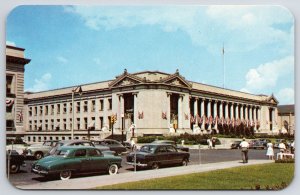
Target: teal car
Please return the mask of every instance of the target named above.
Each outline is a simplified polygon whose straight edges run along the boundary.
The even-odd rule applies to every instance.
[[[102,153],[99,149],[91,146],[65,146],[58,149],[54,155],[50,155],[35,162],[32,165],[31,171],[37,174],[45,176],[59,176],[61,180],[65,180],[70,179],[72,175],[77,174],[96,173],[105,172],[111,175],[117,174],[119,169],[121,166],[122,157]]]

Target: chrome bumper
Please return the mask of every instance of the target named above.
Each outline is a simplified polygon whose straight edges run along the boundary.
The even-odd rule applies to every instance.
[[[32,168],[32,172],[37,173],[35,174],[47,175],[48,173],[48,171],[39,170],[33,169]]]
[[[136,163],[132,162],[126,162],[126,164],[135,166],[146,167],[149,165],[147,164],[141,164],[140,162]]]

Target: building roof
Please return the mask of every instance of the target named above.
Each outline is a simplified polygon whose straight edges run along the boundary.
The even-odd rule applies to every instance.
[[[218,87],[210,85],[204,84],[199,83],[186,80],[182,75],[180,75],[178,70],[173,74],[156,71],[147,71],[132,73],[128,73],[126,68],[123,73],[119,75],[113,80],[104,81],[95,83],[83,84],[81,89],[86,92],[88,91],[90,92],[100,90],[109,90],[115,87],[121,87],[126,85],[153,84],[162,84],[171,86],[182,87],[189,89],[189,90],[198,91],[202,93],[212,94],[219,95],[224,95],[244,99],[250,99],[256,101],[264,101],[271,102],[270,99],[274,96],[258,95],[252,94]],[[33,93],[28,93],[24,95],[28,98],[39,98],[53,96],[57,96],[67,94],[71,94],[71,92],[74,87],[67,87],[63,88]]]
[[[292,105],[278,105],[278,113],[281,114],[291,114],[289,113],[294,114],[295,105],[294,104]]]

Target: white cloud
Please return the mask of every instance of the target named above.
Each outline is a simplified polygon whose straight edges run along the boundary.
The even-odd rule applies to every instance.
[[[283,88],[285,89],[281,89],[276,95],[277,99],[278,97],[279,103],[280,104],[282,105],[287,104],[294,104],[294,89],[290,88]]]
[[[276,86],[278,79],[289,74],[293,74],[294,70],[294,59],[291,55],[282,59],[274,61],[259,65],[257,68],[249,70],[246,75],[246,85],[244,88],[249,91],[254,92],[258,92],[263,89]]]
[[[225,42],[228,51],[250,51],[262,45],[276,43],[280,43],[282,47],[290,47],[286,42],[293,42],[294,31],[275,28],[274,25],[281,24],[288,24],[293,26],[293,17],[287,10],[279,6],[197,6],[177,6],[155,7],[106,7],[84,6],[66,6],[64,11],[79,15],[84,22],[86,26],[94,30],[110,30],[123,27],[128,28],[140,25],[156,25],[166,32],[172,32],[180,30],[186,33],[191,39],[193,43],[205,46],[211,51],[219,51],[222,43]]]
[[[15,46],[16,46],[15,42],[7,41],[6,40],[6,45]]]
[[[61,56],[59,56],[58,55],[57,60],[62,63],[67,63],[69,61],[67,59]]]
[[[41,78],[37,79],[34,80],[34,85],[30,88],[29,88],[24,91],[35,92],[44,91],[49,89],[49,82],[51,81],[52,75],[49,73],[45,73],[47,74],[44,74]]]

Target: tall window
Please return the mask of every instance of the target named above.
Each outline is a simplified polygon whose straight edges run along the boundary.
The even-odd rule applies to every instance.
[[[87,120],[86,116],[84,119],[84,129],[88,129],[87,126],[88,128]]]
[[[88,110],[88,101],[84,101],[84,112],[87,112]]]
[[[11,75],[6,75],[6,91],[7,95],[12,94],[14,94],[13,89],[13,76]]]
[[[103,103],[105,102],[102,100],[100,100],[100,109],[98,110],[103,111],[104,105]]]
[[[60,104],[57,104],[57,114],[60,114]]]
[[[111,110],[112,108],[112,99],[108,99],[109,106],[108,109]]]
[[[63,113],[64,115],[67,111],[67,104],[65,102],[63,105]]]
[[[80,111],[80,102],[77,102],[76,105],[76,112],[79,113]]]
[[[92,100],[91,103],[91,111],[94,112],[95,110],[95,100]]]
[[[41,116],[43,113],[43,106],[40,106],[39,109],[39,115]]]
[[[80,127],[80,118],[77,118],[77,128],[79,131]]]

